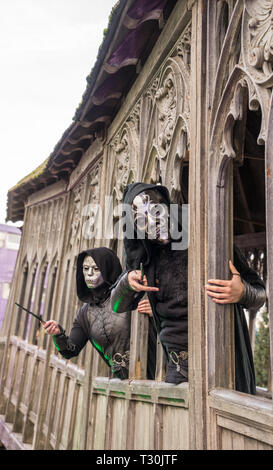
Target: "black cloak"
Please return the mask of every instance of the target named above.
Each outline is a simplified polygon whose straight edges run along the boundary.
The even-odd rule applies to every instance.
[[[61,333],[52,337],[59,352],[67,359],[78,355],[88,341],[89,340],[106,364],[111,367],[113,373],[118,377],[122,379],[127,377],[128,371],[122,368],[120,370],[113,364],[112,355],[116,353],[123,354],[130,349],[130,315],[129,311],[120,316],[115,315],[111,308],[110,297],[110,287],[122,272],[122,269],[117,255],[110,249],[103,247],[86,250],[78,254],[76,276],[77,292],[78,298],[84,303],[78,311],[74,320],[70,334],[67,337],[61,325],[59,325]],[[102,275],[104,282],[96,288],[89,289],[85,283],[82,266],[85,256],[91,256],[97,265]]]
[[[254,364],[249,334],[246,320],[243,308],[244,304],[238,303],[234,305],[235,355],[235,387],[237,391],[252,394],[256,393]],[[144,267],[149,268],[145,270],[149,284],[154,286],[150,268],[153,264],[152,259],[152,245],[149,239],[129,239],[124,236],[124,243],[126,267],[127,271],[139,269],[141,261]],[[136,195],[143,191],[148,190],[155,189],[161,192],[169,204],[171,203],[168,189],[160,185],[141,183],[134,183],[127,186],[124,191],[123,199],[123,203],[128,205],[126,212],[126,225],[134,231],[134,224],[133,211],[128,210],[132,203]],[[242,280],[254,287],[261,290],[265,289],[265,285],[256,272],[249,267],[246,260],[240,250],[234,244],[234,264],[236,268],[241,275]],[[153,316],[157,332],[160,333],[161,325],[156,310],[156,305],[154,293],[148,293],[149,298],[153,312]],[[182,212],[179,211],[177,221],[180,233],[182,231]],[[140,296],[136,294],[133,309],[139,301]],[[166,348],[162,346],[167,355]],[[250,308],[251,304],[246,306]]]

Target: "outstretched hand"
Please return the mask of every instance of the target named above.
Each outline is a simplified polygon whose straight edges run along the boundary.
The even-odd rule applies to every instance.
[[[226,280],[212,279],[208,280],[208,284],[204,287],[207,289],[207,293],[212,299],[215,303],[224,304],[233,303],[237,303],[241,299],[244,292],[244,287],[239,273],[231,261],[229,261],[229,266],[230,270],[233,275],[231,280]]]
[[[137,292],[148,291],[158,291],[159,289],[160,288],[154,287],[149,287],[148,284],[146,276],[144,274],[143,279],[142,279],[140,270],[133,270],[135,271],[130,271],[128,275],[128,281],[131,288]]]

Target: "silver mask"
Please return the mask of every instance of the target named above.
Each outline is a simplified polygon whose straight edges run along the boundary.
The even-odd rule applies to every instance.
[[[104,281],[101,273],[98,267],[95,262],[91,256],[87,256],[84,258],[83,265],[83,274],[86,284],[88,288],[95,288],[101,285]]]
[[[132,206],[133,209],[134,221],[137,231],[141,236],[141,238],[145,237],[159,244],[166,244],[170,241],[169,224],[169,211],[167,202],[162,194],[156,190],[148,190],[140,193],[134,198]]]

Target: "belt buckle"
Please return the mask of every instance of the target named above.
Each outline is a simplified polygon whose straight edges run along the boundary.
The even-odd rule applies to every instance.
[[[170,351],[170,353],[169,354],[172,361],[176,366],[176,370],[179,372],[181,368],[179,363],[179,359],[180,357],[182,361],[185,361],[188,357],[188,352],[186,351],[182,351],[178,354],[174,351]]]
[[[181,351],[179,355],[181,357],[182,361],[184,361],[188,359],[188,352],[186,351]]]
[[[170,357],[172,361],[176,366],[176,370],[179,372],[180,371],[179,358],[178,354],[174,351],[170,351]]]

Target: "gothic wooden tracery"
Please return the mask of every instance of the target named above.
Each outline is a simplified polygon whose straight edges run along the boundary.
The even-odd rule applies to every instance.
[[[244,396],[234,391],[232,322],[230,306],[222,310],[207,301],[204,290],[208,277],[228,277],[226,260],[232,253],[233,227],[249,261],[267,280],[270,309],[272,304],[273,270],[268,266],[273,255],[273,216],[271,204],[267,204],[265,221],[264,192],[268,202],[273,199],[273,136],[270,124],[273,118],[272,91],[272,0],[190,0],[139,2],[144,9],[156,3],[159,9],[156,14],[133,18],[135,2],[119,2],[119,17],[107,46],[97,82],[93,75],[88,78],[88,89],[75,121],[54,153],[39,185],[31,180],[21,189],[24,196],[31,188],[36,188],[25,202],[25,224],[17,265],[18,274],[13,285],[4,326],[7,342],[2,348],[0,419],[0,439],[11,426],[17,437],[7,434],[15,446],[21,438],[22,447],[53,449],[147,449],[258,448],[273,448],[272,429],[272,404],[265,392],[263,398]],[[112,378],[106,366],[89,344],[79,356],[68,362],[59,356],[52,343],[34,323],[30,324],[13,304],[17,300],[26,306],[43,311],[46,319],[54,318],[69,332],[75,314],[81,303],[77,297],[75,280],[77,256],[80,251],[101,245],[113,248],[123,262],[122,240],[112,236],[111,226],[118,222],[124,186],[137,181],[167,185],[173,201],[190,203],[189,287],[189,336],[190,370],[189,384],[174,387],[164,384],[164,357],[159,341],[157,351],[156,381],[146,381],[148,320],[132,311],[130,365],[130,381],[122,382]],[[130,67],[107,61],[116,57],[112,48],[125,47],[123,42],[128,24],[133,30],[141,20],[150,22],[149,42],[138,57],[130,57]],[[9,199],[16,202],[10,211],[16,218],[23,210],[18,201],[19,190]],[[163,4],[175,9],[165,25]],[[91,236],[101,215],[102,229],[95,238]],[[254,330],[255,311],[250,313],[250,329]],[[248,200],[251,192],[257,194],[255,204]],[[113,211],[107,209],[112,197]],[[266,182],[261,184],[263,168]],[[233,198],[239,203],[234,211]],[[252,190],[256,178],[259,187]]]
[[[237,164],[242,165],[244,161],[244,146],[245,138],[246,122],[249,111],[260,115],[259,131],[256,140],[256,145],[263,146],[270,140],[271,130],[269,115],[269,105],[272,92],[271,46],[272,34],[271,24],[272,2],[259,2],[245,1],[243,6],[241,1],[236,4],[232,18],[236,19],[236,27],[231,28],[232,22],[226,32],[222,47],[219,64],[215,81],[220,83],[222,79],[223,64],[227,65],[232,56],[224,53],[234,39],[236,28],[241,31],[241,56],[237,57],[238,63],[232,69],[231,68],[221,97],[216,87],[212,104],[212,114],[210,140],[209,179],[210,190],[209,199],[209,211],[208,216],[211,221],[209,225],[208,242],[212,248],[209,258],[209,277],[228,276],[228,271],[221,271],[220,265],[216,262],[217,256],[232,257],[231,245],[227,243],[227,232],[233,237],[233,212],[232,205],[233,198],[232,167]],[[245,208],[246,214],[240,215],[241,220],[247,219],[251,220],[246,201]],[[272,160],[273,156],[271,149],[267,145],[267,163]],[[216,316],[218,323],[219,315],[217,307],[211,306],[210,312]],[[236,143],[236,133],[240,128],[241,148]],[[267,201],[270,196],[267,189]],[[217,363],[217,357],[213,358]],[[269,239],[273,238],[270,233]],[[227,330],[231,327],[226,325]],[[219,324],[216,330],[221,327]],[[214,367],[218,368],[215,362]]]

